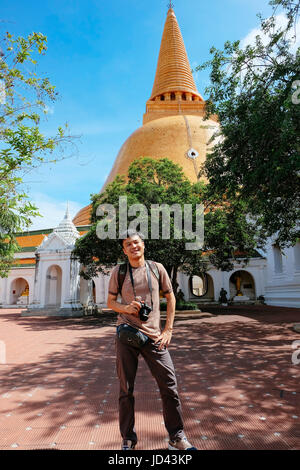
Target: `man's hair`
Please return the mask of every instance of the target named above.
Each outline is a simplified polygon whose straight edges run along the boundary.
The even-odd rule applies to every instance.
[[[119,240],[118,240],[121,247],[123,248],[123,241],[128,238],[130,238],[136,235],[144,242],[144,236],[142,233],[132,229],[128,229],[130,230],[127,230],[121,234],[120,233]]]

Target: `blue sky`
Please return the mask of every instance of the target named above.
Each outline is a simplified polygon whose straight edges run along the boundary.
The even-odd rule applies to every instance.
[[[141,126],[146,101],[150,96],[153,84],[162,33],[167,12],[167,0],[116,0],[112,2],[101,0],[19,0],[9,1],[1,0],[1,29],[17,35],[27,35],[33,31],[43,32],[48,38],[48,52],[41,58],[37,71],[39,75],[48,76],[59,92],[59,100],[50,106],[47,120],[43,121],[42,128],[48,136],[67,121],[71,134],[82,136],[72,148],[65,154],[73,156],[48,168],[44,167],[27,177],[27,187],[34,201],[39,205],[44,218],[36,220],[32,228],[43,228],[55,226],[61,221],[68,200],[72,216],[90,201],[90,194],[100,190],[122,145],[132,132]],[[185,43],[192,68],[208,59],[210,46],[222,47],[226,40],[245,39],[259,24],[257,13],[269,16],[271,9],[267,0],[173,0],[174,9]],[[194,77],[199,91],[205,98],[204,89],[208,82],[208,73],[204,72]]]

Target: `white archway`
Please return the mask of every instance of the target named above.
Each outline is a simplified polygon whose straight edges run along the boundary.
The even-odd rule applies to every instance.
[[[15,279],[11,282],[10,288],[9,303],[11,305],[16,305],[19,299],[22,298],[23,302],[21,303],[25,304],[25,305],[29,303],[29,284],[27,280],[24,278],[20,277]]]
[[[48,268],[46,275],[46,279],[45,302],[45,307],[61,307],[62,283],[62,271],[60,267],[56,265],[53,265]]]
[[[205,301],[210,301],[214,300],[214,283],[213,279],[211,275],[206,273],[205,275],[201,274],[200,276],[194,276],[190,277],[189,281],[190,299]]]
[[[229,281],[230,295],[230,300],[239,295],[249,297],[249,300],[256,300],[256,294],[255,281],[253,275],[249,272],[245,270],[238,270],[231,274]]]

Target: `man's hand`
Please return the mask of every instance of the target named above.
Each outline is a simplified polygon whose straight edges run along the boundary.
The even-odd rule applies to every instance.
[[[155,344],[159,343],[158,350],[162,350],[164,347],[168,347],[171,341],[172,335],[172,329],[165,329],[160,335],[157,339],[154,344]]]
[[[172,292],[164,294],[167,301],[167,317],[165,327],[164,329],[158,338],[155,342],[155,344],[159,343],[158,349],[161,350],[165,347],[168,347],[171,341],[173,328],[173,324],[175,315],[176,300],[173,292]]]
[[[137,316],[139,315],[139,311],[141,307],[141,306],[140,302],[136,301],[132,301],[130,304],[126,305],[122,304],[117,301],[117,294],[113,294],[109,293],[107,303],[108,308],[112,309],[116,312],[123,314],[131,314]]]
[[[140,302],[136,301],[132,301],[130,304],[126,305],[127,306],[123,309],[125,310],[124,313],[129,314],[131,314],[137,316],[139,315],[139,313],[141,306]]]

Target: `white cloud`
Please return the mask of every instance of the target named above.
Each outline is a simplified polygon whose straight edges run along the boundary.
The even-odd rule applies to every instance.
[[[57,227],[63,219],[66,212],[67,204],[69,204],[69,211],[72,219],[76,214],[83,206],[77,202],[73,201],[59,201],[44,194],[38,193],[34,193],[31,197],[32,202],[39,208],[39,212],[44,217],[38,217],[33,219],[33,223],[28,230],[37,230]]]
[[[243,40],[242,38],[240,45],[242,49],[249,45],[254,44],[256,36],[260,36],[263,44],[266,45],[268,42],[268,36],[261,31],[260,28],[253,28],[247,35]],[[291,48],[291,52],[295,52],[300,45],[300,21],[299,19],[295,27],[291,29],[287,35],[287,39],[289,39],[292,41]],[[276,21],[275,22],[275,28],[278,29],[278,28],[283,29],[287,26],[287,17],[283,14],[279,14],[275,16]],[[296,40],[292,38],[295,36]]]

